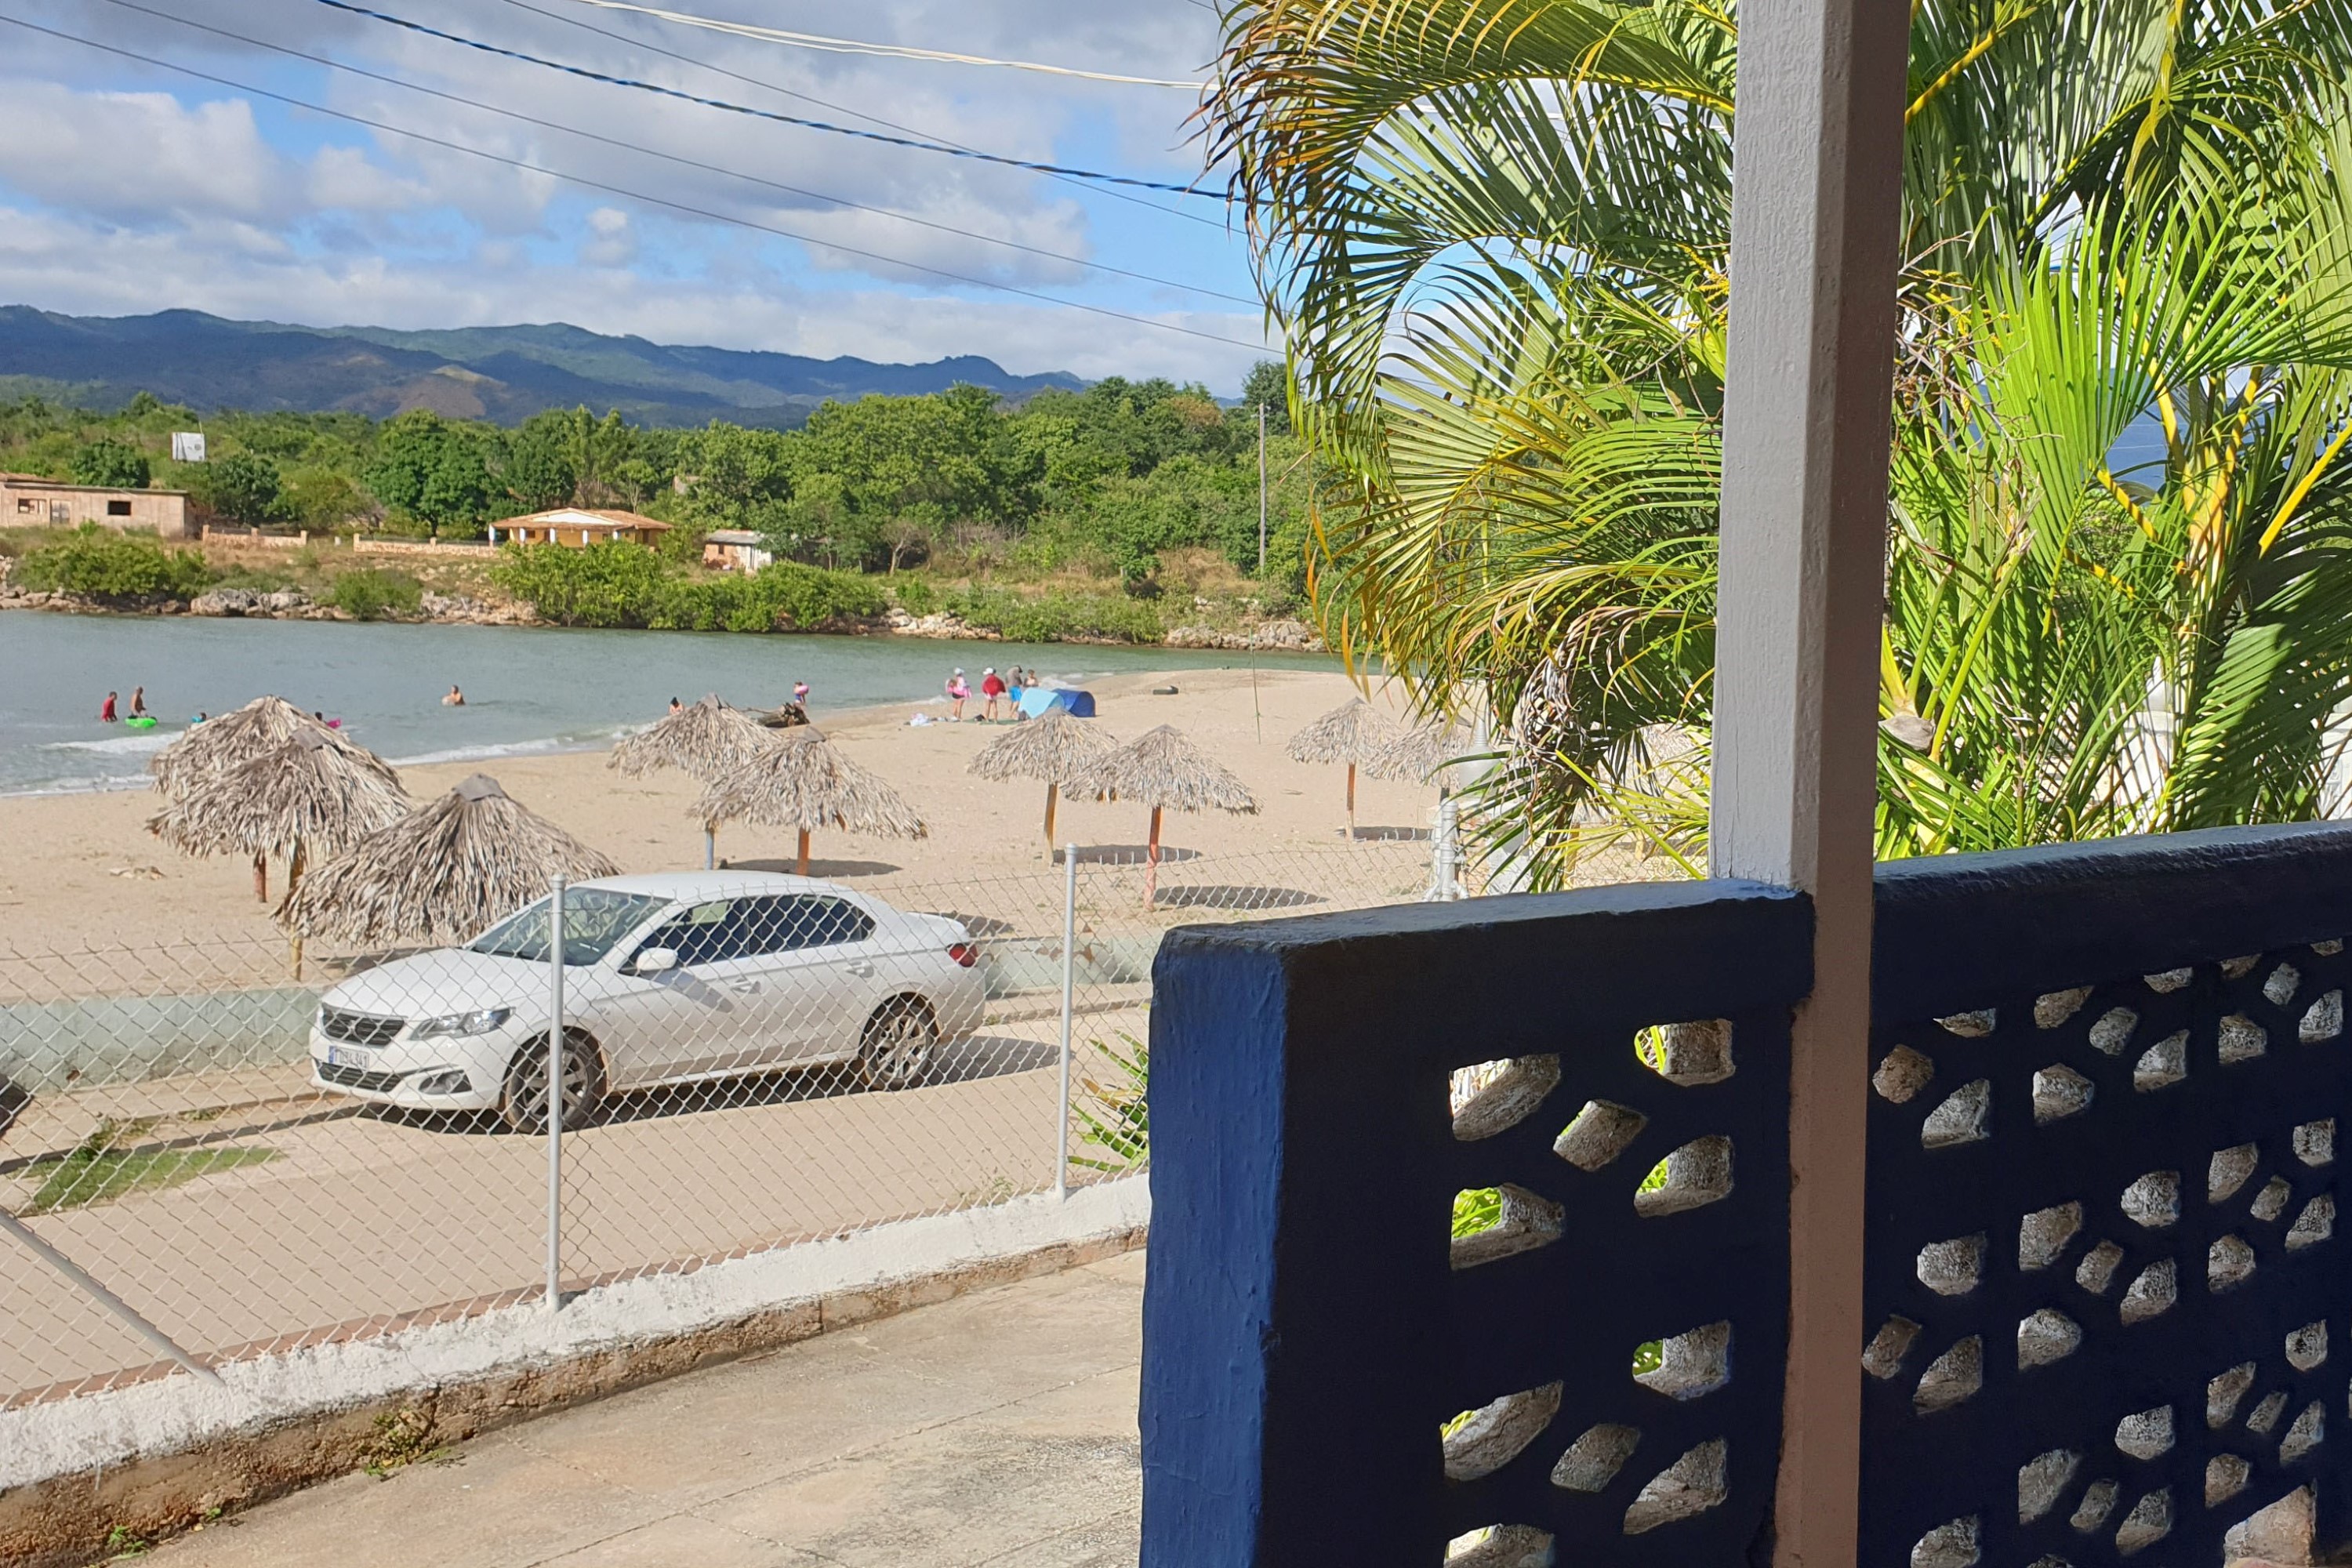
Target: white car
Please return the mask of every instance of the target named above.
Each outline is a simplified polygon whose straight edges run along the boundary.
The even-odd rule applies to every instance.
[[[616,877],[579,884],[564,899],[564,1125],[582,1125],[606,1094],[831,1062],[856,1062],[875,1087],[898,1088],[920,1081],[935,1045],[969,1036],[982,1020],[984,988],[970,931],[950,917],[900,911],[870,896],[808,878],[737,871]],[[394,961],[355,975],[323,994],[310,1039],[314,1084],[378,1104],[436,1110],[497,1110],[511,1128],[532,1131],[545,1126],[551,970],[547,900],[540,900],[467,944]]]

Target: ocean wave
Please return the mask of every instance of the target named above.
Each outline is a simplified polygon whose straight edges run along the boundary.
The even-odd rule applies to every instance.
[[[394,767],[410,767],[594,750],[647,728],[643,725],[626,725],[591,732],[506,742],[459,747],[389,759]]]
[[[41,742],[29,749],[38,751],[64,751],[121,754],[145,754],[159,752],[182,733],[180,730],[166,730],[160,726],[153,730],[136,731],[98,740],[80,740]]]

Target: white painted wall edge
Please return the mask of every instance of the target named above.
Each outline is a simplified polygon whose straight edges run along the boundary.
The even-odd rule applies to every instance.
[[[1108,1238],[1149,1224],[1149,1178],[1139,1174],[1075,1189],[1065,1201],[1047,1192],[970,1210],[892,1223],[842,1238],[803,1243],[682,1273],[648,1276],[586,1290],[552,1313],[536,1300],[464,1319],[221,1365],[218,1386],[183,1374],[0,1413],[0,1491],[56,1478],[195,1449],[207,1442],[299,1417],[351,1407],[405,1391],[451,1384],[717,1328],[754,1315],[846,1292],[891,1285],[1062,1244]]]

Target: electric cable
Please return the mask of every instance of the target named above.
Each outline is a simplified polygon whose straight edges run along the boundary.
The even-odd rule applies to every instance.
[[[1010,239],[982,234],[912,215],[786,184],[524,113],[206,24],[182,17],[128,0],[106,0],[110,5],[248,46],[608,146],[793,195],[898,220],[959,237],[1006,247],[1043,258],[1180,290],[1255,307],[1257,300],[1069,255]]]
[[[1030,171],[1174,194],[1223,199],[1216,191],[1068,166],[1030,161],[956,147],[947,143],[896,136],[740,104],[631,78],[621,77],[499,46],[342,0],[314,0],[317,4],[496,56],[599,82],[650,93],[741,115],[960,158],[978,160]]]
[[[606,182],[559,171],[348,111],[331,109],[302,99],[0,13],[0,22],[267,100],[517,169],[703,218],[914,270],[970,286],[1238,348],[1262,353],[1265,345],[1086,302],[1067,300],[1013,285],[1000,283],[717,212]]]

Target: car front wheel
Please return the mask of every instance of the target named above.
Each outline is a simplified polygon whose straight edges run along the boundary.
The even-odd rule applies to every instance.
[[[499,1108],[500,1118],[509,1128],[519,1132],[542,1132],[547,1125],[548,1049],[543,1039],[525,1045],[509,1062]],[[567,1130],[585,1126],[604,1097],[604,1071],[600,1055],[592,1042],[574,1034],[568,1037],[562,1053],[562,1125]]]
[[[866,1024],[858,1063],[868,1086],[891,1090],[909,1087],[920,1081],[929,1066],[938,1033],[930,1006],[919,997],[900,996],[885,1003]]]

